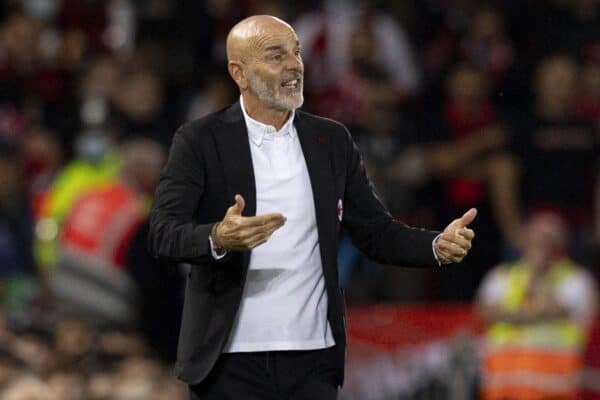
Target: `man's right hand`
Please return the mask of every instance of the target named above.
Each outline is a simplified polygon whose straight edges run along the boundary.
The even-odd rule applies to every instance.
[[[281,213],[273,213],[251,217],[245,217],[241,215],[245,205],[245,201],[241,195],[237,194],[235,197],[235,204],[229,207],[222,221],[217,225],[213,239],[215,246],[224,251],[244,251],[252,249],[266,242],[275,230],[284,225],[286,219]]]

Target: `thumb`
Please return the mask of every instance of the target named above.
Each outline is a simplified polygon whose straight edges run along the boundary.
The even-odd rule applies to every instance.
[[[477,209],[473,208],[471,208],[465,213],[463,215],[458,221],[459,221],[459,226],[462,228],[467,226],[471,223],[472,223],[475,218],[477,214]]]
[[[244,199],[241,195],[237,194],[235,196],[235,203],[231,206],[228,209],[226,215],[241,215],[242,212],[245,206],[245,201]]]

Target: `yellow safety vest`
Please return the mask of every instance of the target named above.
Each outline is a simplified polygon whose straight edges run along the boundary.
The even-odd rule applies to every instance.
[[[118,174],[121,165],[119,153],[112,152],[107,154],[99,164],[93,164],[79,160],[75,160],[66,165],[56,178],[48,191],[43,197],[37,217],[34,244],[34,256],[38,265],[45,269],[54,267],[57,260],[57,241],[63,219],[76,199],[89,188],[102,186],[112,181]]]
[[[501,322],[492,324],[488,330],[483,348],[481,390],[481,397],[485,400],[511,400],[576,399],[581,363],[581,350],[585,340],[584,327],[567,319],[526,325]],[[507,291],[501,301],[502,307],[508,311],[518,311],[523,305],[533,271],[523,261],[514,264],[501,266],[508,275]],[[551,267],[547,277],[551,286],[555,287],[577,272],[577,266],[569,260],[565,260]]]

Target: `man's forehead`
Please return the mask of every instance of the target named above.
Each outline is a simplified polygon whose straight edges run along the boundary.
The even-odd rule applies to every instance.
[[[271,32],[267,31],[263,32],[255,37],[255,45],[257,49],[264,51],[281,49],[282,48],[295,47],[299,46],[299,41],[294,31],[290,29],[279,29],[281,30]]]
[[[247,19],[241,21],[232,28],[227,38],[227,52],[229,60],[234,59],[256,56],[263,53],[269,49],[281,48],[288,51],[299,46],[298,38],[295,32],[291,26],[285,22],[275,17],[263,15],[259,15],[246,18]]]

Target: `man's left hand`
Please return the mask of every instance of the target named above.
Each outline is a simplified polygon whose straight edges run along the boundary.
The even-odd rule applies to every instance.
[[[472,239],[475,237],[474,231],[466,227],[475,219],[478,210],[471,208],[461,217],[452,221],[444,230],[436,240],[434,246],[434,250],[440,262],[444,264],[461,262],[471,248]]]

